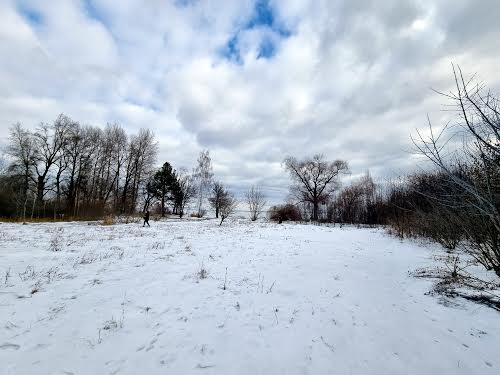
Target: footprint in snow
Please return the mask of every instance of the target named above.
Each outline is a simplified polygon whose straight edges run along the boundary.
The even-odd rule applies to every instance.
[[[153,349],[154,348],[154,344],[158,341],[158,338],[156,337],[152,339],[147,349],[145,350],[148,351],[149,351]]]
[[[16,350],[20,349],[20,345],[11,343],[5,343],[1,345],[0,344],[0,349],[5,350]]]
[[[198,365],[194,368],[201,369],[206,369],[215,367],[215,365],[208,365],[196,364]]]

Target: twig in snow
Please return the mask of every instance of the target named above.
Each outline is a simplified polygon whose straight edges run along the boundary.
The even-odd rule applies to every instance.
[[[226,267],[225,272],[225,277],[224,281],[223,290],[226,290],[227,277],[227,273],[228,267]]]
[[[9,283],[8,282],[8,280],[10,276],[10,272],[11,268],[9,267],[5,274],[5,284]]]
[[[271,293],[272,291],[273,286],[274,286],[276,281],[273,281],[273,282],[267,292],[267,294]]]
[[[261,279],[261,275],[259,272],[259,279],[258,283],[257,292],[263,293],[264,282],[264,278],[263,274]]]
[[[124,298],[122,304],[121,302],[122,312],[121,318],[119,324],[120,328],[123,328],[124,324],[124,310],[126,302],[126,291],[124,294]],[[147,309],[146,313],[148,311]]]
[[[326,346],[333,352],[335,352],[334,346],[331,344],[330,344],[324,340],[326,339],[322,338],[324,337],[322,336],[320,337],[322,341],[325,345]]]

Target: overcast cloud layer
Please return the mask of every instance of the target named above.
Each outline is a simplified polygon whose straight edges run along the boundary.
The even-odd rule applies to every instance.
[[[415,129],[425,127],[427,112],[437,125],[446,116],[440,110],[444,100],[429,89],[451,89],[451,62],[461,65],[466,73],[478,72],[480,79],[494,87],[499,84],[500,48],[500,2],[496,0],[385,1],[335,0],[246,1],[158,0],[17,1],[1,0],[0,6],[0,142],[5,143],[9,125],[18,121],[32,129],[41,121],[52,122],[60,112],[86,124],[120,123],[130,134],[142,127],[153,129],[160,143],[160,162],[169,161],[176,167],[192,168],[200,149],[210,148],[216,176],[238,191],[254,183],[261,183],[272,199],[285,198],[287,178],[280,164],[286,155],[304,156],[320,152],[333,159],[344,157],[350,164],[353,175],[369,171],[379,179],[414,168],[416,161],[408,151],[411,147],[409,136]]]

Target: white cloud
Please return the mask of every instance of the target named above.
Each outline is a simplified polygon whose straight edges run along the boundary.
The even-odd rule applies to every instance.
[[[28,128],[54,119],[61,111],[84,123],[103,125],[107,122],[119,122],[131,133],[142,127],[154,129],[160,142],[161,162],[167,160],[177,167],[192,167],[201,148],[211,148],[216,175],[237,189],[261,180],[274,197],[285,195],[287,177],[279,164],[286,154],[301,156],[321,152],[332,158],[344,158],[350,161],[354,175],[370,169],[374,176],[388,176],[413,167],[415,162],[408,151],[411,147],[409,136],[415,128],[425,126],[427,111],[437,123],[446,116],[439,112],[441,100],[429,88],[447,89],[452,86],[450,62],[460,63],[468,73],[476,73],[494,87],[500,83],[496,74],[500,53],[492,47],[500,35],[496,22],[481,22],[500,11],[497,1],[479,3],[469,0],[433,2],[399,1],[270,1],[274,25],[247,26],[254,15],[254,1],[120,1],[102,0],[61,1],[7,0],[0,5],[0,137],[5,141],[9,125],[19,120]],[[258,58],[263,39],[272,44],[272,58]],[[228,58],[228,42],[233,38],[239,59]]]

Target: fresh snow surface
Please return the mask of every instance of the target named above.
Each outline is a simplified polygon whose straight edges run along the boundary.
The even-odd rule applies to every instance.
[[[426,295],[432,285],[431,281],[412,277],[408,272],[433,263],[432,255],[443,253],[438,246],[391,238],[381,229],[362,229],[233,221],[219,226],[215,220],[196,221],[151,222],[150,228],[135,224],[100,225],[96,223],[30,224],[0,224],[0,374],[408,374],[500,374],[500,314],[493,309],[459,299],[446,303],[437,296]],[[199,278],[202,267],[208,272],[205,278]],[[226,290],[222,289],[227,269]]]

